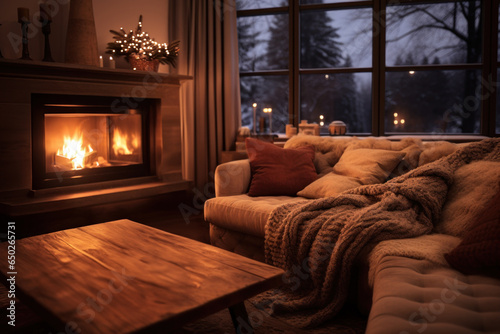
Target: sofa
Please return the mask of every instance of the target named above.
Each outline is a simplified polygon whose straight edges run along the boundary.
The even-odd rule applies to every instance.
[[[242,255],[289,269],[302,250],[310,253],[304,259],[310,260],[316,243],[305,249],[304,238],[316,225],[338,236],[331,244],[334,254],[342,246],[341,241],[353,243],[364,240],[356,250],[347,249],[341,256],[324,268],[324,272],[342,271],[338,282],[348,296],[335,303],[327,303],[319,313],[331,318],[347,300],[355,300],[360,310],[368,316],[366,333],[500,333],[500,139],[486,139],[479,142],[458,144],[447,141],[429,141],[411,137],[398,140],[381,138],[296,136],[287,141],[282,149],[250,141],[247,146],[250,159],[233,161],[219,165],[215,173],[215,197],[205,202],[205,219],[210,225],[210,240],[213,245]],[[341,239],[351,220],[361,221],[354,239]],[[278,173],[259,179],[273,158],[282,162]],[[383,212],[363,221],[358,219],[384,201],[389,204]],[[273,182],[286,173],[286,185],[294,184],[295,188],[283,190]],[[323,263],[318,263],[304,271],[314,280],[313,266],[319,272]],[[294,162],[310,160],[307,170]],[[294,256],[280,253],[296,246],[300,250],[287,251]],[[286,223],[301,221],[293,230]],[[316,316],[316,320],[307,325],[320,323],[324,316]],[[296,155],[290,159],[282,155],[293,151]],[[269,150],[273,152],[264,158],[258,155]],[[389,215],[399,210],[396,221]],[[333,206],[334,211],[324,210],[325,205]],[[315,235],[324,238],[329,237],[323,232]],[[334,223],[325,229],[325,220]],[[333,280],[322,280],[322,291],[326,283]],[[396,202],[386,202],[391,197],[397,198]],[[429,200],[433,195],[443,200]],[[339,228],[336,221],[346,221]],[[254,185],[261,180],[260,190]],[[322,210],[317,214],[310,207]],[[415,222],[424,222],[417,229]],[[416,188],[410,192],[408,184]]]

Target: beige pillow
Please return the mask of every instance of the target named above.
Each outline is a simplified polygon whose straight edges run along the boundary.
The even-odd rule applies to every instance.
[[[309,198],[319,198],[336,196],[344,191],[363,185],[379,183],[383,183],[405,155],[405,152],[375,149],[352,149],[344,152],[339,161],[333,168],[333,171],[318,179],[310,184],[305,188],[297,193],[298,196]]]
[[[354,150],[346,150],[338,162],[333,168],[333,173],[359,179],[360,182],[365,185],[370,184],[383,183],[405,155],[405,152],[387,150],[373,149],[358,149]]]
[[[362,184],[359,179],[352,177],[340,175],[331,172],[311,183],[305,188],[297,193],[298,196],[300,196],[313,199],[320,198],[336,196],[342,192],[349,189],[356,188]]]

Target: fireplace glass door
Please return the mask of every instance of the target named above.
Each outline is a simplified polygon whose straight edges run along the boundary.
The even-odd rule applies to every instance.
[[[58,102],[57,96],[50,96],[55,99],[48,102],[48,96],[40,95],[38,103],[31,103],[38,109],[33,111],[33,181],[34,189],[110,180],[139,176],[149,175],[149,106],[143,103],[132,108],[113,108],[116,104],[112,98],[88,97],[82,101],[82,97],[77,97],[77,101],[67,102],[68,97],[64,97],[64,103]]]
[[[46,170],[52,169],[56,172],[87,169],[102,168],[113,166],[125,166],[143,163],[142,150],[141,115],[133,114],[120,115],[108,114],[45,114],[45,138]]]

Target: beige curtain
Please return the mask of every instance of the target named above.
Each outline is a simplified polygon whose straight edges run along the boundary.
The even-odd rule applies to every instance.
[[[171,72],[193,76],[194,80],[183,83],[181,90],[181,101],[184,175],[187,179],[194,180],[197,187],[201,189],[212,181],[212,174],[218,163],[221,151],[233,149],[236,135],[241,123],[236,14],[235,0],[169,0],[169,37],[171,41],[180,40],[180,52],[177,68]]]

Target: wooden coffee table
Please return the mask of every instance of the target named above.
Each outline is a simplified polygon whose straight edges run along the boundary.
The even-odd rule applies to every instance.
[[[16,295],[44,317],[54,328],[63,332],[98,333],[165,332],[229,307],[235,324],[248,320],[243,301],[259,293],[279,285],[283,271],[279,269],[206,244],[172,234],[128,220],[119,220],[110,222],[36,236],[16,241],[16,261],[15,265]],[[1,243],[0,248],[0,269],[2,275],[10,276],[7,260],[7,243]]]

